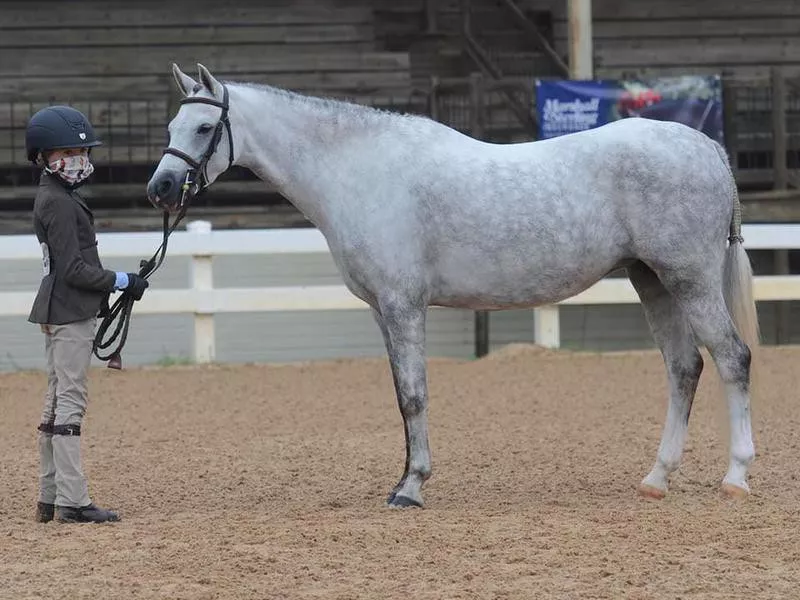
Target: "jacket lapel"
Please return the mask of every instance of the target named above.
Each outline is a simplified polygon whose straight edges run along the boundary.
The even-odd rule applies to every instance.
[[[66,191],[69,196],[86,212],[91,223],[94,223],[93,213],[81,196],[74,190],[69,190],[62,185],[56,178],[43,171],[40,180],[40,185],[45,186],[57,186],[62,190]]]
[[[82,198],[77,192],[73,191],[69,194],[88,214],[91,220],[93,220],[93,214],[91,210]]]

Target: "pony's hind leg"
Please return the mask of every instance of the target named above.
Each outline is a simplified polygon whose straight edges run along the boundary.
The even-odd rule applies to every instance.
[[[373,315],[381,330],[389,358],[397,399],[404,425],[406,452],[405,468],[402,477],[387,497],[387,505],[394,507],[424,506],[421,491],[422,485],[431,476],[431,462],[428,435],[428,398],[425,351],[425,306],[392,303],[383,304],[378,311],[373,308]]]
[[[750,408],[750,375],[751,351],[740,335],[726,305],[720,273],[715,270],[709,274],[707,270],[690,278],[684,273],[682,277],[661,277],[667,288],[673,294],[699,340],[709,351],[717,367],[721,379],[724,384],[728,403],[730,426],[730,460],[727,473],[722,482],[722,492],[731,497],[742,497],[748,495],[747,471],[754,457]]]
[[[669,386],[669,401],[666,419],[655,464],[639,486],[639,494],[649,497],[663,498],[668,488],[669,475],[679,467],[687,433],[689,416],[703,366],[703,360],[695,343],[689,323],[674,299],[653,271],[643,263],[638,262],[628,268],[628,275],[640,298],[653,337],[661,352],[665,362]]]

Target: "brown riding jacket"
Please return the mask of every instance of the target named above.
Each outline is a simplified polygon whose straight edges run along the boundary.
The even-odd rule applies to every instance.
[[[116,282],[116,272],[104,269],[99,258],[92,212],[77,192],[68,190],[56,177],[43,171],[35,201],[33,215],[34,230],[43,252],[43,277],[28,320],[32,322],[58,325],[80,321],[96,316],[102,307],[106,306],[107,294],[113,290]]]

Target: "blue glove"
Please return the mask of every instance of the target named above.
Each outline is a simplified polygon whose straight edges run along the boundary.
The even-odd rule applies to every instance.
[[[129,285],[129,278],[127,272],[116,272],[115,290],[124,289]]]

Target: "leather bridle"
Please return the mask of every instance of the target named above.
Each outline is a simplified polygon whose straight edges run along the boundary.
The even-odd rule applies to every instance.
[[[163,150],[162,155],[170,154],[183,160],[191,167],[187,172],[186,178],[182,186],[179,208],[183,207],[195,196],[209,185],[206,169],[208,162],[216,151],[222,138],[223,128],[227,132],[229,148],[228,169],[232,166],[234,161],[233,142],[228,112],[229,108],[229,96],[227,87],[222,83],[223,93],[223,98],[221,102],[213,98],[197,97],[187,97],[179,101],[181,105],[193,103],[206,104],[220,108],[222,112],[209,145],[199,161],[180,150],[168,146]]]

